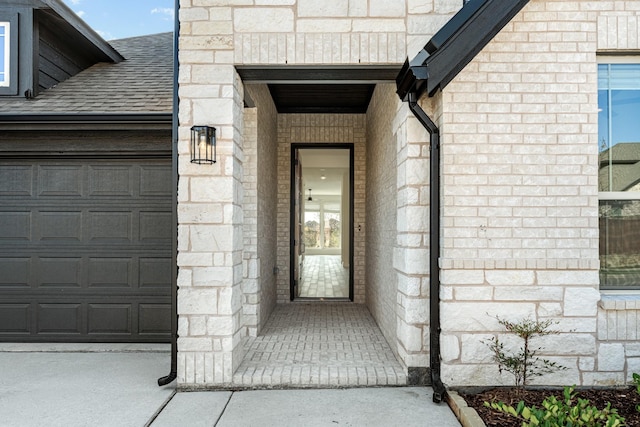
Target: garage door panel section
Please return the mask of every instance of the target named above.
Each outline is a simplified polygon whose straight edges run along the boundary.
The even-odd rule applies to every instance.
[[[37,329],[39,334],[49,334],[80,335],[82,328],[82,305],[79,303],[39,303],[37,306],[36,317],[37,315]]]
[[[45,257],[40,259],[36,265],[38,274],[37,285],[38,288],[82,288],[81,278],[83,263],[82,257]]]
[[[158,165],[147,165],[140,168],[140,181],[139,191],[141,196],[146,197],[171,197],[172,179],[172,175],[166,174],[164,168]]]
[[[153,212],[148,211],[140,213],[140,241],[146,243],[155,243],[170,240],[172,232],[171,223],[171,213],[157,211]]]
[[[88,287],[113,288],[132,288],[132,263],[132,258],[105,258],[93,257],[89,259],[88,268]]]
[[[44,197],[61,197],[59,196],[79,198],[83,196],[83,166],[67,165],[48,165],[39,167],[37,181],[38,195]]]
[[[12,288],[29,288],[32,282],[30,273],[32,268],[31,265],[31,258],[23,257],[4,257],[0,259],[0,273],[0,291]]]
[[[133,184],[135,172],[132,167],[128,166],[104,165],[93,165],[89,167],[89,197],[96,197],[100,196],[107,197],[116,197],[134,198]]]
[[[124,335],[129,336],[132,332],[132,304],[88,304],[88,335],[105,335],[109,336],[116,335]]]
[[[90,215],[89,240],[102,243],[132,243],[133,239],[133,224],[132,217],[135,213],[128,211],[92,211],[88,214]]]
[[[0,297],[2,311],[0,318],[0,341],[139,342],[168,342],[170,338],[171,246],[173,231],[171,212],[172,178],[170,158],[135,158],[114,160],[112,156],[103,158],[97,155],[77,158],[0,159]]]
[[[78,243],[82,241],[82,211],[40,211],[37,218],[39,226],[39,240],[55,240],[65,242]]]
[[[0,211],[0,240],[6,244],[10,243],[12,241],[20,241],[22,242],[31,240],[31,212],[21,211]]]
[[[31,196],[34,186],[34,178],[33,180],[34,169],[33,165],[22,164],[18,165],[4,165],[0,170],[0,196]]]
[[[27,303],[17,303],[13,304],[7,303],[2,303],[0,306],[0,325],[2,325],[3,334],[10,336],[14,336],[18,335],[27,336],[31,334],[31,318],[33,317],[31,313],[31,304]]]
[[[162,337],[167,329],[170,329],[171,325],[170,322],[171,308],[170,304],[163,304],[143,303],[145,304],[140,304],[138,314],[139,332],[141,336],[152,339],[155,337]]]
[[[171,281],[167,279],[171,277],[171,257],[157,257],[155,258],[141,258],[139,264],[140,269],[139,270],[140,274],[138,283],[142,289],[159,288],[163,288],[170,292]]]

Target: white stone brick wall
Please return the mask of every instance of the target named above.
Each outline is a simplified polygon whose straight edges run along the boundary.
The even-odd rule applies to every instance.
[[[180,67],[179,141],[178,242],[178,312],[179,316],[178,361],[178,383],[182,386],[197,387],[231,382],[233,373],[243,358],[242,338],[245,334],[242,307],[242,295],[243,265],[242,261],[243,231],[242,201],[243,157],[243,87],[232,65],[212,62],[219,54],[222,59],[232,48],[231,37],[221,36],[206,39],[192,30],[194,22],[208,20],[208,12],[197,8],[181,10]],[[198,165],[189,163],[190,127],[194,125],[209,125],[217,127],[217,163],[213,165]]]
[[[274,269],[277,265],[277,187],[272,184],[277,181],[278,148],[277,137],[277,113],[268,89],[264,84],[257,87],[253,86],[250,93],[258,108],[258,125],[257,168],[257,234],[260,286],[260,295],[258,311],[258,333],[267,321],[276,303],[277,295]]]
[[[245,334],[249,336],[257,336],[259,325],[259,318],[261,291],[260,259],[257,252],[258,240],[258,211],[257,177],[258,171],[258,109],[254,107],[244,109],[244,160],[243,169],[244,175],[243,184],[244,188],[243,231],[243,277],[242,292],[244,325],[246,329]],[[245,91],[250,92],[250,88],[246,86]]]
[[[289,276],[290,272],[290,215],[291,143],[350,143],[354,145],[354,252],[353,256],[354,294],[354,302],[361,304],[365,302],[365,233],[366,226],[365,217],[365,116],[357,114],[279,114],[278,119],[278,183],[277,230],[278,240],[277,259],[279,271],[277,279],[277,302],[284,303],[290,300]]]
[[[592,372],[585,374],[585,383],[589,385],[607,385],[631,382],[633,373],[640,373],[640,300],[637,296],[605,295],[600,302],[598,309],[597,330],[598,347],[594,366],[590,366]]]
[[[276,297],[275,278],[273,270],[276,265],[276,199],[277,189],[272,184],[276,181],[277,171],[277,113],[266,85],[250,85],[245,88],[257,107],[245,108],[244,117],[244,173],[243,184],[244,188],[243,257],[243,278],[242,290],[244,325],[247,335],[256,336],[264,325],[275,304]]]
[[[284,2],[256,7],[232,7],[235,50],[235,63],[240,64],[400,64],[409,56],[415,55],[425,43],[462,5],[462,0],[360,0],[342,1],[291,0]],[[233,6],[235,2],[215,2]]]
[[[366,199],[367,227],[366,232],[366,300],[368,308],[394,352],[398,355],[397,330],[398,275],[393,265],[393,257],[397,236],[397,170],[396,166],[397,144],[392,124],[397,108],[392,108],[399,103],[392,84],[377,85],[367,112],[367,154],[366,158],[367,170],[366,180],[369,190]]]
[[[536,384],[610,384],[628,381],[631,368],[637,365],[634,343],[621,324],[635,321],[636,309],[609,309],[610,302],[598,308],[600,294],[598,290],[597,103],[596,53],[631,47],[637,37],[633,26],[638,18],[638,2],[533,0],[522,10],[437,98],[444,111],[438,123],[442,131],[443,175],[442,329],[443,379],[450,385],[508,384],[514,380],[508,376],[499,377],[485,345],[480,342],[493,334],[503,336],[492,315],[515,320],[527,317],[556,320],[561,333],[540,340],[545,356],[570,368],[560,374],[536,378]],[[613,329],[624,336],[608,336]]]

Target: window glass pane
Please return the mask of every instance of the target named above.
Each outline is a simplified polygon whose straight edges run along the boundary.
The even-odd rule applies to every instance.
[[[640,64],[609,64],[610,69],[609,72],[609,89],[638,90],[640,90]]]
[[[599,121],[599,150],[600,156],[599,191],[640,191],[640,121],[640,64],[609,64],[599,66],[599,91],[598,95]]]
[[[640,285],[640,200],[602,200],[599,207],[600,215],[600,279],[601,287],[612,289],[626,289]]]
[[[625,200],[601,200],[599,208],[600,246],[600,286],[605,289],[640,289],[640,64],[600,64],[598,68],[598,104],[599,192],[617,192],[638,193],[619,198]]]
[[[7,86],[9,78],[9,68],[8,70],[9,62],[9,22],[0,22],[0,86]]]
[[[610,135],[609,126],[609,91],[605,90],[598,90],[598,109],[599,113],[598,118],[598,134],[600,162],[599,175],[599,191],[609,191],[610,186],[611,174],[610,176],[611,169],[609,166],[610,161],[609,157],[610,153],[609,148]]]
[[[320,215],[318,211],[305,211],[304,216],[304,244],[306,249],[313,248],[321,248],[320,229]]]
[[[324,212],[325,241],[324,246],[326,248],[341,248],[341,228],[340,213],[332,212]]]

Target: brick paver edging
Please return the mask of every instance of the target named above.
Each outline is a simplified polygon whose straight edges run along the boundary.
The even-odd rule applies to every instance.
[[[447,400],[449,405],[463,427],[486,427],[486,425],[480,417],[476,410],[473,408],[468,406],[466,402],[457,392],[447,390]]]

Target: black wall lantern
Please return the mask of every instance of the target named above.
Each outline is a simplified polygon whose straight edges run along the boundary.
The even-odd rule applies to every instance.
[[[208,126],[193,126],[191,129],[191,163],[204,164],[211,164],[216,163],[216,128]]]

